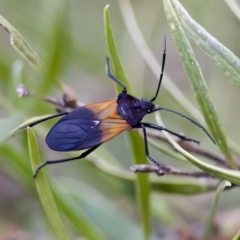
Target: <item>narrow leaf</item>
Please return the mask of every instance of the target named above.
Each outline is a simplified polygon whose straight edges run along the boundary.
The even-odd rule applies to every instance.
[[[4,18],[0,15],[0,25],[9,33],[10,37],[10,43],[15,50],[33,67],[39,72],[44,73],[44,71],[45,67],[42,61],[38,55],[32,48],[19,32]]]
[[[66,231],[64,226],[59,212],[54,199],[50,188],[48,183],[43,168],[38,174],[36,179],[36,183],[39,196],[48,219],[51,226],[58,239],[63,240],[70,239]],[[42,163],[41,160],[37,141],[34,132],[30,129],[32,128],[28,128],[27,131],[28,135],[28,139],[29,151],[33,172],[35,172],[36,168]]]
[[[214,166],[204,162],[195,157],[186,151],[176,143],[169,133],[165,132],[163,132],[163,133],[175,149],[184,156],[186,157],[186,159],[199,168],[205,172],[216,178],[223,180],[226,180],[230,182],[240,186],[240,171],[230,170]],[[156,120],[159,125],[164,126],[160,118],[160,114],[156,112]]]
[[[216,194],[213,202],[213,206],[212,207],[207,221],[205,225],[205,231],[204,229],[203,239],[208,240],[206,239],[210,239],[209,236],[210,238],[211,231],[213,227],[213,223],[214,217],[216,213],[217,208],[219,199],[221,193],[226,187],[230,187],[231,185],[231,183],[227,181],[222,181],[219,185],[216,191]]]
[[[105,34],[107,46],[108,53],[110,57],[110,64],[112,67],[113,68],[112,71],[113,72],[115,77],[118,79],[126,86],[129,93],[133,94],[133,90],[132,89],[129,81],[124,71],[118,55],[116,46],[112,31],[111,25],[110,22],[110,15],[108,10],[109,6],[110,5],[107,5],[104,10],[104,20]],[[122,90],[122,89],[117,83],[117,91],[119,94]]]
[[[211,99],[207,86],[200,68],[192,49],[177,15],[173,6],[171,0],[163,0],[164,4],[165,10],[174,41],[177,48],[189,80],[193,89],[198,103],[201,108],[203,114],[210,131],[222,152],[225,156],[229,163],[233,169],[237,169],[234,163],[227,141],[226,137],[224,133]]]
[[[178,0],[171,0],[173,7],[186,34],[205,52],[222,72],[240,89],[240,59],[236,56],[233,53],[210,34],[200,25],[191,18],[191,17],[179,2]]]
[[[191,195],[204,193],[208,192],[213,191],[215,190],[217,186],[217,182],[215,181],[208,181],[196,180],[192,178],[190,179],[191,178],[177,179],[165,180],[165,182],[162,178],[158,180],[160,181],[152,181],[151,183],[153,190],[170,194]]]
[[[150,193],[149,174],[143,173],[145,174],[141,174],[137,173],[136,176],[136,191],[138,196],[140,208],[141,215],[143,222],[145,240],[150,239],[150,207],[149,209]],[[132,153],[134,161],[134,164],[149,164],[145,155],[144,148],[143,140],[139,135],[138,133],[132,131],[129,133],[132,149]]]
[[[113,73],[115,77],[125,84],[129,92],[132,93],[132,90],[129,82],[125,74],[119,59],[114,39],[111,27],[109,11],[108,10],[109,6],[107,5],[104,10],[104,16],[105,32],[107,45],[108,49],[108,53],[110,57],[113,68]],[[150,217],[149,202],[150,189],[148,179],[148,174],[138,174],[136,180],[136,186],[137,198],[139,205],[142,221],[143,226],[144,234],[146,240],[150,238],[150,227],[149,221]],[[142,143],[143,141],[139,135],[131,132],[130,134],[130,138],[134,159],[134,164],[138,164],[143,163],[142,160],[146,161],[144,156],[145,156]],[[117,86],[118,92],[122,89]]]
[[[46,66],[43,62],[39,56],[33,49],[31,46],[19,32],[4,18],[0,15],[0,25],[9,33],[10,37],[10,43],[13,48],[19,53],[21,57],[27,61],[34,69],[43,74],[47,74],[47,70]],[[55,82],[56,86],[63,90],[66,95],[70,100],[76,98],[76,93],[69,87],[60,81],[56,79],[54,79],[54,84]]]
[[[73,200],[69,196],[62,192],[62,189],[60,185],[54,184],[51,180],[51,190],[59,210],[73,227],[75,233],[85,237],[86,239],[91,240],[102,240],[106,239],[102,235],[102,231],[98,226],[93,224],[90,220],[86,218],[86,215],[82,214],[82,209],[78,206],[77,208],[72,204]],[[18,151],[13,151],[13,146],[9,144],[6,144],[0,147],[1,157],[0,162],[3,164],[4,159],[11,159],[11,161],[4,162],[5,166],[7,164],[8,168],[17,174],[17,178],[22,182],[24,182],[24,187],[25,185],[30,192],[36,193],[34,184],[34,180],[29,181],[29,177],[31,173],[30,164],[25,160],[29,157],[25,153],[25,149],[18,149]],[[39,136],[40,134],[42,131],[40,130]]]

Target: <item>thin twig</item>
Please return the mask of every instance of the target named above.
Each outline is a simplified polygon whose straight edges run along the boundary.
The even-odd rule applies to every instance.
[[[188,171],[172,167],[163,164],[159,166],[141,165],[134,165],[130,167],[130,170],[134,172],[134,173],[139,172],[145,173],[150,172],[154,172],[158,175],[160,176],[167,175],[174,175],[189,176],[198,178],[200,177],[211,178],[213,177],[208,174],[203,172],[196,172]]]

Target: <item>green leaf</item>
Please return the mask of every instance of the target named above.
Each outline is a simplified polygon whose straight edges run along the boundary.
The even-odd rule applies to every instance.
[[[159,178],[159,180],[151,181],[152,188],[153,190],[170,194],[172,194],[191,195],[204,193],[208,192],[213,191],[215,190],[217,186],[217,182],[215,181],[211,182],[211,181],[206,182],[201,180],[198,180],[191,178],[191,181],[189,181],[189,177],[184,179],[182,178],[176,179],[172,177],[174,179],[163,180],[161,177],[161,182]]]
[[[240,186],[240,172],[238,171],[225,169],[214,166],[204,162],[195,157],[186,151],[176,143],[169,133],[165,132],[163,132],[163,133],[175,149],[184,156],[185,156],[187,160],[205,172],[214,177],[222,180],[226,180],[230,182]],[[164,126],[160,118],[160,114],[156,112],[156,120],[159,125]]]
[[[44,169],[42,169],[38,174],[36,179],[36,183],[39,196],[48,219],[57,238],[63,240],[70,239],[66,231],[64,226],[59,212],[54,199],[49,185],[46,178],[44,171]],[[37,141],[34,133],[31,128],[28,128],[27,131],[28,135],[28,139],[29,151],[33,172],[35,172],[36,168],[42,163],[41,160]]]
[[[163,0],[166,14],[173,37],[175,44],[177,48],[188,77],[195,94],[198,103],[201,108],[203,114],[210,131],[222,152],[225,156],[229,163],[233,169],[237,169],[233,160],[227,141],[226,137],[219,120],[211,99],[207,86],[200,68],[183,28],[179,19],[172,4],[171,0]]]
[[[141,215],[143,222],[144,231],[145,239],[149,239],[150,237],[150,210],[149,206],[150,196],[150,191],[149,174],[144,173],[142,174],[137,173],[136,176],[136,190],[139,201],[139,204]],[[134,161],[134,164],[138,165],[139,164],[148,164],[147,158],[146,158],[144,150],[143,139],[139,136],[140,135],[136,132],[131,131],[129,134],[132,147],[132,153]]]
[[[68,197],[70,196],[62,192],[61,186],[54,183],[50,182],[51,190],[59,210],[65,217],[72,226],[76,234],[83,235],[86,239],[93,240],[103,240],[102,233],[98,226],[95,225],[86,218],[86,215],[82,214],[83,210],[76,206],[72,204],[72,200]],[[1,160],[10,159],[7,163],[9,169],[14,172],[18,181],[23,182],[27,189],[35,194],[36,193],[34,184],[34,180],[30,178],[31,172],[30,166],[28,160],[27,162],[28,156],[24,148],[17,151],[13,151],[13,146],[9,144],[6,144],[0,147],[1,155],[2,156]],[[41,135],[42,131],[38,131],[38,135]],[[3,164],[3,161],[0,162]]]
[[[112,67],[113,68],[112,71],[113,72],[115,77],[121,81],[126,87],[129,93],[133,95],[133,91],[129,81],[124,71],[118,55],[115,42],[112,31],[110,20],[110,15],[108,10],[109,6],[110,5],[107,5],[104,10],[104,23],[106,40],[108,53],[110,58],[110,64]],[[122,92],[122,87],[117,84],[116,83],[118,93]]]
[[[219,185],[216,191],[216,194],[213,202],[213,206],[212,207],[207,221],[205,225],[205,231],[204,229],[203,239],[207,240],[210,237],[211,231],[213,227],[213,222],[215,214],[217,209],[218,203],[219,198],[221,193],[226,187],[230,187],[231,185],[231,183],[227,181],[222,181]]]
[[[236,56],[227,48],[223,45],[215,38],[210,34],[201,26],[191,18],[191,17],[183,7],[177,0],[171,0],[172,4],[181,24],[184,29],[186,34],[204,51],[222,72],[240,89],[240,59]]]
[[[10,43],[13,48],[19,53],[21,57],[27,61],[33,68],[44,75],[45,73],[49,77],[50,77],[52,69],[50,68],[47,70],[46,66],[38,55],[33,49],[30,45],[20,33],[4,18],[0,15],[0,25],[9,33],[10,37]],[[69,100],[75,100],[76,96],[76,93],[71,88],[67,86],[63,83],[55,78],[51,79],[51,81],[53,81],[55,85],[64,91]],[[59,52],[59,48],[61,44],[61,41],[58,41],[54,49],[56,49],[55,50],[52,57],[53,58],[51,62],[52,66],[49,67],[57,67],[54,63],[54,59],[56,59]],[[61,37],[59,36],[63,33],[61,31],[57,31],[55,35],[57,37]],[[62,30],[62,25],[61,28]],[[58,30],[60,29],[59,27]]]
[[[110,16],[108,10],[109,6],[107,5],[104,10],[104,16],[105,32],[107,45],[108,49],[108,53],[110,57],[113,68],[113,72],[114,76],[126,85],[128,91],[132,94],[132,90],[129,82],[125,74],[120,61],[118,55],[113,35],[110,22]],[[136,186],[137,198],[139,205],[142,221],[144,233],[144,236],[146,240],[150,238],[150,226],[149,222],[150,216],[149,203],[150,189],[148,179],[148,174],[137,174],[136,182]],[[131,132],[130,134],[130,138],[133,154],[135,164],[138,164],[146,162],[146,159],[142,144],[143,141],[139,135]],[[121,88],[117,87],[118,92],[121,92]]]
[[[0,25],[9,33],[10,37],[10,43],[15,50],[33,67],[39,72],[44,73],[45,71],[45,67],[42,61],[38,55],[32,48],[19,32],[4,18],[1,15],[0,18]]]

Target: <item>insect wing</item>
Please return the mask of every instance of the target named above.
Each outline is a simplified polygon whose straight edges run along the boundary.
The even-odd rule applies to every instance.
[[[80,150],[92,147],[104,142],[112,138],[123,131],[132,127],[117,114],[117,106],[116,99],[111,100],[87,105],[77,109],[70,113],[55,124],[48,134],[46,138],[46,142],[51,149],[57,151],[67,151]]]

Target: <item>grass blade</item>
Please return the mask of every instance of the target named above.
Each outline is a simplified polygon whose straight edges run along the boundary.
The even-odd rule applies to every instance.
[[[183,28],[172,3],[171,0],[163,0],[164,4],[165,10],[174,41],[177,48],[189,80],[191,84],[195,94],[198,103],[201,108],[203,114],[210,131],[222,152],[228,161],[230,165],[233,169],[237,169],[234,163],[227,141],[225,133],[224,133],[211,99],[207,86],[200,68]]]
[[[211,231],[213,227],[213,222],[215,214],[217,209],[218,203],[219,198],[221,193],[226,187],[230,187],[231,185],[231,183],[227,181],[222,181],[219,185],[216,191],[215,197],[214,199],[212,208],[205,226],[205,229],[203,235],[203,239],[205,240],[209,239],[211,232]]]
[[[204,51],[222,72],[240,89],[240,59],[235,55],[227,48],[223,45],[215,38],[210,34],[200,25],[191,18],[191,17],[183,7],[177,0],[171,0],[174,9],[182,26],[184,29],[186,34]]]
[[[54,232],[59,240],[65,240],[70,239],[66,231],[64,226],[59,212],[54,199],[49,185],[45,176],[44,170],[40,171],[36,179],[36,183],[39,196],[48,219],[50,224],[51,225]],[[41,160],[37,142],[35,135],[32,129],[28,128],[27,130],[28,138],[29,151],[33,172],[35,172],[35,169],[42,163]]]
[[[146,240],[150,238],[150,227],[149,223],[150,215],[149,202],[150,188],[148,180],[148,174],[137,174],[136,181],[136,186],[137,198],[141,215],[144,232],[144,236]],[[104,11],[104,18],[105,28],[106,40],[108,49],[108,53],[110,57],[113,68],[113,73],[115,77],[125,84],[127,88],[129,93],[133,92],[131,88],[130,84],[123,69],[118,56],[114,39],[111,27],[110,20],[109,12],[108,10],[109,6],[107,5]],[[146,159],[145,154],[143,150],[144,149],[142,145],[143,141],[137,133],[129,132],[134,160],[134,164],[146,163]],[[120,92],[121,88],[117,87],[118,92]]]
[[[49,75],[49,72],[47,72],[47,69],[41,58],[39,56],[33,49],[31,46],[19,32],[3,17],[0,14],[0,25],[9,33],[10,37],[10,43],[14,50],[19,53],[21,57],[27,61],[35,70],[43,74],[44,75],[45,74]],[[55,78],[51,79],[57,87],[63,90],[68,98],[71,100],[76,98],[76,94],[74,90],[67,86],[63,83]],[[61,44],[60,41],[57,45]]]
[[[126,87],[129,93],[133,95],[133,91],[129,81],[124,71],[118,55],[116,46],[112,31],[110,20],[109,10],[108,12],[109,5],[107,5],[104,10],[104,15],[105,33],[106,39],[108,52],[110,59],[110,65],[112,65],[112,73],[113,71],[115,77],[121,81]],[[117,84],[116,83],[118,93],[122,92],[122,88]]]
[[[141,174],[137,173],[136,176],[136,189],[139,205],[139,207],[143,223],[144,233],[145,238],[144,239],[146,240],[150,238],[150,207],[149,209],[150,193],[149,174]],[[130,134],[129,132],[132,149],[132,153],[134,161],[134,164],[148,164],[147,158],[146,158],[144,150],[143,140],[139,135],[138,133],[131,131]]]
[[[176,143],[169,133],[165,132],[163,132],[163,133],[174,148],[175,149],[184,156],[185,156],[187,160],[196,166],[200,169],[214,177],[222,180],[226,180],[239,186],[240,186],[240,172],[238,171],[225,169],[214,166],[204,162],[195,157],[186,151]],[[160,118],[160,114],[156,112],[156,120],[159,125],[164,126]]]
[[[1,16],[0,17],[0,25],[9,33],[10,37],[10,43],[15,50],[34,68],[39,72],[44,73],[45,66],[44,65],[42,61],[38,55],[23,37],[7,20]]]

